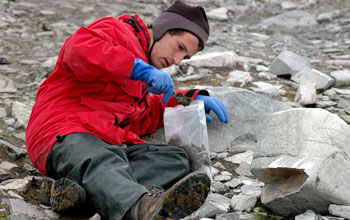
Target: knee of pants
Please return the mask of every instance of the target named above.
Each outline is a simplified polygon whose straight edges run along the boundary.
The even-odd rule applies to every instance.
[[[124,164],[128,160],[124,149],[119,148],[116,146],[108,144],[97,137],[93,135],[86,133],[76,133],[69,135],[65,136],[64,140],[55,144],[50,153],[47,160],[47,172],[49,176],[56,179],[66,177],[74,172],[74,176],[82,176],[85,170],[89,166],[96,166],[96,164],[100,164],[108,159],[113,158],[114,163]]]

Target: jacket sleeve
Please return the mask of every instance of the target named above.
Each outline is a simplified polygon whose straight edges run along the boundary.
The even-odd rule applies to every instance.
[[[63,62],[72,74],[80,81],[113,81],[120,85],[124,85],[130,78],[132,71],[135,57],[136,56],[122,45],[126,43],[123,39],[127,38],[130,33],[123,23],[113,18],[105,18],[86,27],[82,27],[65,42],[63,54]]]

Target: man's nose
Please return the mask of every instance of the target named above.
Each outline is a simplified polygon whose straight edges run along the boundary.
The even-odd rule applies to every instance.
[[[180,53],[178,53],[173,57],[174,63],[175,65],[179,65],[183,59],[184,57],[184,55]]]

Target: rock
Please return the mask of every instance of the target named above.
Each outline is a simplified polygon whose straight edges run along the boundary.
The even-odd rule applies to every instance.
[[[345,111],[346,112],[350,114],[350,95],[340,95],[339,97],[339,101],[337,105],[339,108],[343,108]]]
[[[241,88],[242,87],[246,85],[246,84],[253,81],[253,79],[250,73],[248,72],[236,70],[230,72],[227,81],[228,82],[232,83],[233,86],[235,83],[239,83]]]
[[[220,214],[216,216],[215,220],[239,220],[240,218],[240,214],[238,213],[229,213],[225,214]]]
[[[342,89],[334,88],[332,89],[337,93],[335,94],[346,95],[350,95],[350,90],[346,89]]]
[[[17,164],[10,163],[6,161],[4,161],[0,163],[0,182],[11,178],[15,178],[16,176],[15,174],[10,172],[11,169],[19,166],[15,165]]]
[[[222,171],[221,174],[227,176],[232,176],[232,173],[231,173],[227,171]]]
[[[343,217],[347,219],[350,219],[350,206],[340,205],[330,204],[329,209],[330,214],[337,216]]]
[[[230,213],[217,215],[217,216],[216,220],[249,220],[257,218],[255,214],[241,212],[237,212],[235,213]]]
[[[203,74],[198,74],[186,76],[180,77],[175,78],[176,81],[180,82],[184,82],[192,80],[199,80],[210,76],[210,75],[202,73]]]
[[[255,205],[257,201],[257,198],[254,196],[240,195],[236,195],[232,197],[231,202],[231,206],[233,210],[238,211],[245,211],[250,212]]]
[[[350,116],[348,115],[339,115],[340,118],[344,120],[347,124],[350,124]]]
[[[337,103],[333,101],[316,101],[316,108],[325,108],[337,105]]]
[[[41,10],[40,13],[41,15],[46,16],[51,16],[56,15],[56,12],[55,11],[47,10]]]
[[[242,181],[243,185],[241,188],[242,195],[250,196],[254,196],[259,199],[262,194],[262,186],[264,186],[260,183],[254,182],[247,184],[245,184],[245,181]]]
[[[36,219],[49,219],[44,213],[40,211],[35,207],[27,203],[23,200],[19,199],[9,199],[8,201],[10,208],[11,215],[10,219],[18,219],[18,216],[24,216]],[[16,216],[16,218],[13,217]]]
[[[286,93],[286,91],[282,89],[284,87],[281,85],[274,85],[269,83],[263,82],[253,82],[252,84],[258,87],[258,88],[253,87],[249,87],[255,92],[260,92],[270,96],[276,96],[285,95]]]
[[[11,159],[16,160],[17,160],[25,156],[26,152],[26,150],[16,146],[4,140],[0,139],[0,151],[1,151],[8,155]]]
[[[208,53],[198,54],[194,56],[189,60],[183,60],[180,65],[190,65],[196,67],[203,67],[201,66],[208,67],[232,67],[236,65],[235,57],[236,57],[234,53],[230,51],[227,51],[223,52],[214,52]],[[215,60],[215,62],[211,61]]]
[[[218,153],[216,157],[216,159],[223,159],[227,158],[228,154],[228,152],[221,152],[223,153]]]
[[[5,118],[7,115],[6,109],[4,108],[0,108],[0,118]],[[6,122],[5,121],[5,123],[6,123]]]
[[[207,124],[210,151],[219,152],[230,150],[231,151],[245,151],[255,147],[256,142],[255,131],[260,119],[266,114],[281,110],[289,109],[289,106],[281,102],[259,95],[247,90],[242,89],[225,87],[217,88],[211,87],[213,88],[207,88],[212,97],[216,97],[224,103],[229,112],[230,122],[226,125],[215,119],[217,117],[211,113],[214,119],[213,122]]]
[[[54,56],[52,57],[48,57],[41,65],[42,68],[45,68],[51,71],[55,67],[58,57],[59,56]]]
[[[31,182],[33,178],[34,177],[28,176],[22,179],[14,179],[3,181],[1,182],[0,187],[1,190],[15,190],[20,192],[24,192],[24,190],[28,187]]]
[[[318,220],[318,216],[311,210],[308,210],[302,214],[295,216],[295,218],[293,219],[298,220]]]
[[[18,90],[17,89],[14,85],[13,80],[11,80],[6,77],[0,75],[0,93],[14,93]]]
[[[294,101],[304,106],[308,105],[312,105],[316,103],[316,82],[312,81],[305,81],[301,82],[297,91]]]
[[[228,16],[227,15],[228,9],[223,7],[215,9],[209,11],[206,13],[208,18],[211,19],[221,21],[226,21],[228,20]]]
[[[211,185],[211,189],[210,190],[215,193],[220,193],[222,191],[226,190],[226,188],[228,188],[224,183],[217,181],[213,181]]]
[[[244,162],[243,161],[235,171],[238,175],[243,176],[253,176],[253,175],[250,171],[250,169],[251,163]]]
[[[241,164],[243,162],[247,162],[245,163],[251,164],[251,162],[253,159],[254,152],[251,150],[247,150],[246,152],[237,154],[234,155],[225,159],[227,161],[234,163]]]
[[[8,216],[7,220],[29,220],[29,217],[27,215],[23,214],[14,214],[9,216]]]
[[[345,220],[345,218],[336,217],[332,216],[322,216],[318,219],[321,220]]]
[[[256,65],[256,71],[261,72],[268,72],[271,70],[267,67],[262,65]]]
[[[304,68],[291,77],[291,80],[296,81],[294,82],[300,83],[306,81],[311,81],[316,82],[316,86],[317,90],[319,90],[324,91],[328,89],[333,85],[335,81],[332,77],[327,74],[326,74],[314,69],[309,69],[311,68],[307,67],[305,68]]]
[[[35,65],[39,64],[39,62],[35,60],[23,59],[25,60],[20,60],[20,62],[19,63],[23,65]]]
[[[233,189],[234,188],[235,188],[242,183],[238,178],[235,178],[225,183],[225,185]]]
[[[206,87],[208,88],[198,87],[199,88],[208,90],[212,97],[219,98],[225,105],[229,111],[230,123],[225,125],[215,119],[217,115],[212,115],[214,119],[213,122],[207,124],[209,144],[210,150],[214,152],[220,152],[229,150],[232,151],[244,151],[256,148],[256,141],[255,132],[260,119],[266,114],[282,110],[290,109],[291,107],[284,103],[265,97],[244,89],[228,87]],[[143,138],[151,143],[165,143],[165,139],[164,128],[159,128],[156,133]]]
[[[211,160],[216,159],[216,158],[219,153],[215,152],[210,152],[210,158]]]
[[[200,218],[209,217],[213,217],[219,214],[223,214],[228,212],[230,208],[230,199],[226,198],[226,197],[219,194],[214,193],[210,193],[202,207],[201,207],[195,212],[189,216],[185,218],[185,220],[190,219],[194,219],[197,217],[202,217]]]
[[[344,66],[350,66],[350,60],[334,59],[336,60],[326,60],[325,63],[329,65],[340,66],[340,67],[342,66],[346,67]]]
[[[163,68],[162,71],[166,72],[172,76],[180,72],[181,71],[179,67],[180,66],[176,66],[175,65],[165,68]]]
[[[330,22],[341,14],[342,13],[338,10],[335,11],[322,13],[318,15],[317,20],[317,21],[321,23],[324,22]]]
[[[89,220],[101,220],[101,216],[97,213],[95,215],[88,219]]]
[[[26,127],[28,123],[31,112],[31,106],[29,106],[23,103],[16,101],[15,100],[12,104],[12,114],[14,118],[16,118],[18,123],[22,126]]]
[[[310,61],[308,58],[301,56],[298,55],[293,52],[289,51],[285,51],[278,55],[278,56],[272,63],[270,67],[270,69],[271,73],[277,75],[277,76],[286,75],[293,75],[306,67],[310,67],[311,65]]]
[[[9,57],[0,55],[0,65],[9,64],[10,64],[10,62]]]
[[[335,89],[331,88],[332,89],[329,89],[323,92],[323,94],[328,96],[333,97],[337,95],[337,93]]]
[[[235,58],[236,64],[240,66],[245,66],[243,65],[251,64],[255,65],[264,63],[264,60],[260,59],[252,58],[251,57],[239,56],[237,55]]]
[[[292,11],[288,12],[272,17],[265,19],[260,23],[259,22],[258,27],[263,28],[268,28],[272,26],[279,26],[288,29],[292,29],[298,27],[311,27],[317,24],[317,22],[314,16],[304,11],[295,10],[297,11]]]
[[[293,2],[287,1],[283,1],[281,4],[282,9],[285,10],[296,9],[297,7],[297,5]]]
[[[19,70],[15,68],[12,68],[7,65],[0,65],[0,73],[2,73],[8,75],[19,72]]]
[[[349,204],[350,200],[350,195],[346,195],[346,184],[350,179],[350,175],[338,175],[338,173],[346,173],[346,170],[350,168],[350,162],[347,156],[350,152],[348,145],[350,138],[350,127],[342,120],[338,116],[321,109],[292,109],[266,115],[261,123],[261,128],[257,134],[258,146],[254,152],[254,158],[252,164],[251,172],[260,180],[266,184],[260,201],[279,215],[288,216],[294,216],[302,213],[309,209],[321,214],[328,213],[328,205],[337,201],[337,203]]]
[[[341,70],[337,71],[334,71],[329,74],[334,78],[335,78],[335,82],[334,86],[338,87],[341,86],[345,86],[350,85],[350,70]]]
[[[223,163],[217,162],[214,164],[213,163],[213,167],[216,167],[221,169],[225,169],[225,167],[221,164]]]
[[[226,181],[230,181],[231,180],[231,176],[223,175],[218,175],[214,177],[214,180],[217,181],[225,182]]]
[[[21,199],[24,200],[24,198],[15,192],[13,191],[8,191],[8,195],[12,197],[13,198]]]
[[[259,72],[258,76],[259,78],[267,80],[276,79],[277,77],[276,75],[265,72]]]

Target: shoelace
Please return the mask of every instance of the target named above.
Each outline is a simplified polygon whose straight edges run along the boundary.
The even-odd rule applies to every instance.
[[[149,196],[157,197],[161,195],[161,194],[165,192],[165,191],[162,187],[158,186],[152,186],[149,192],[148,193]],[[157,190],[157,189],[160,191],[152,191],[155,189]]]

